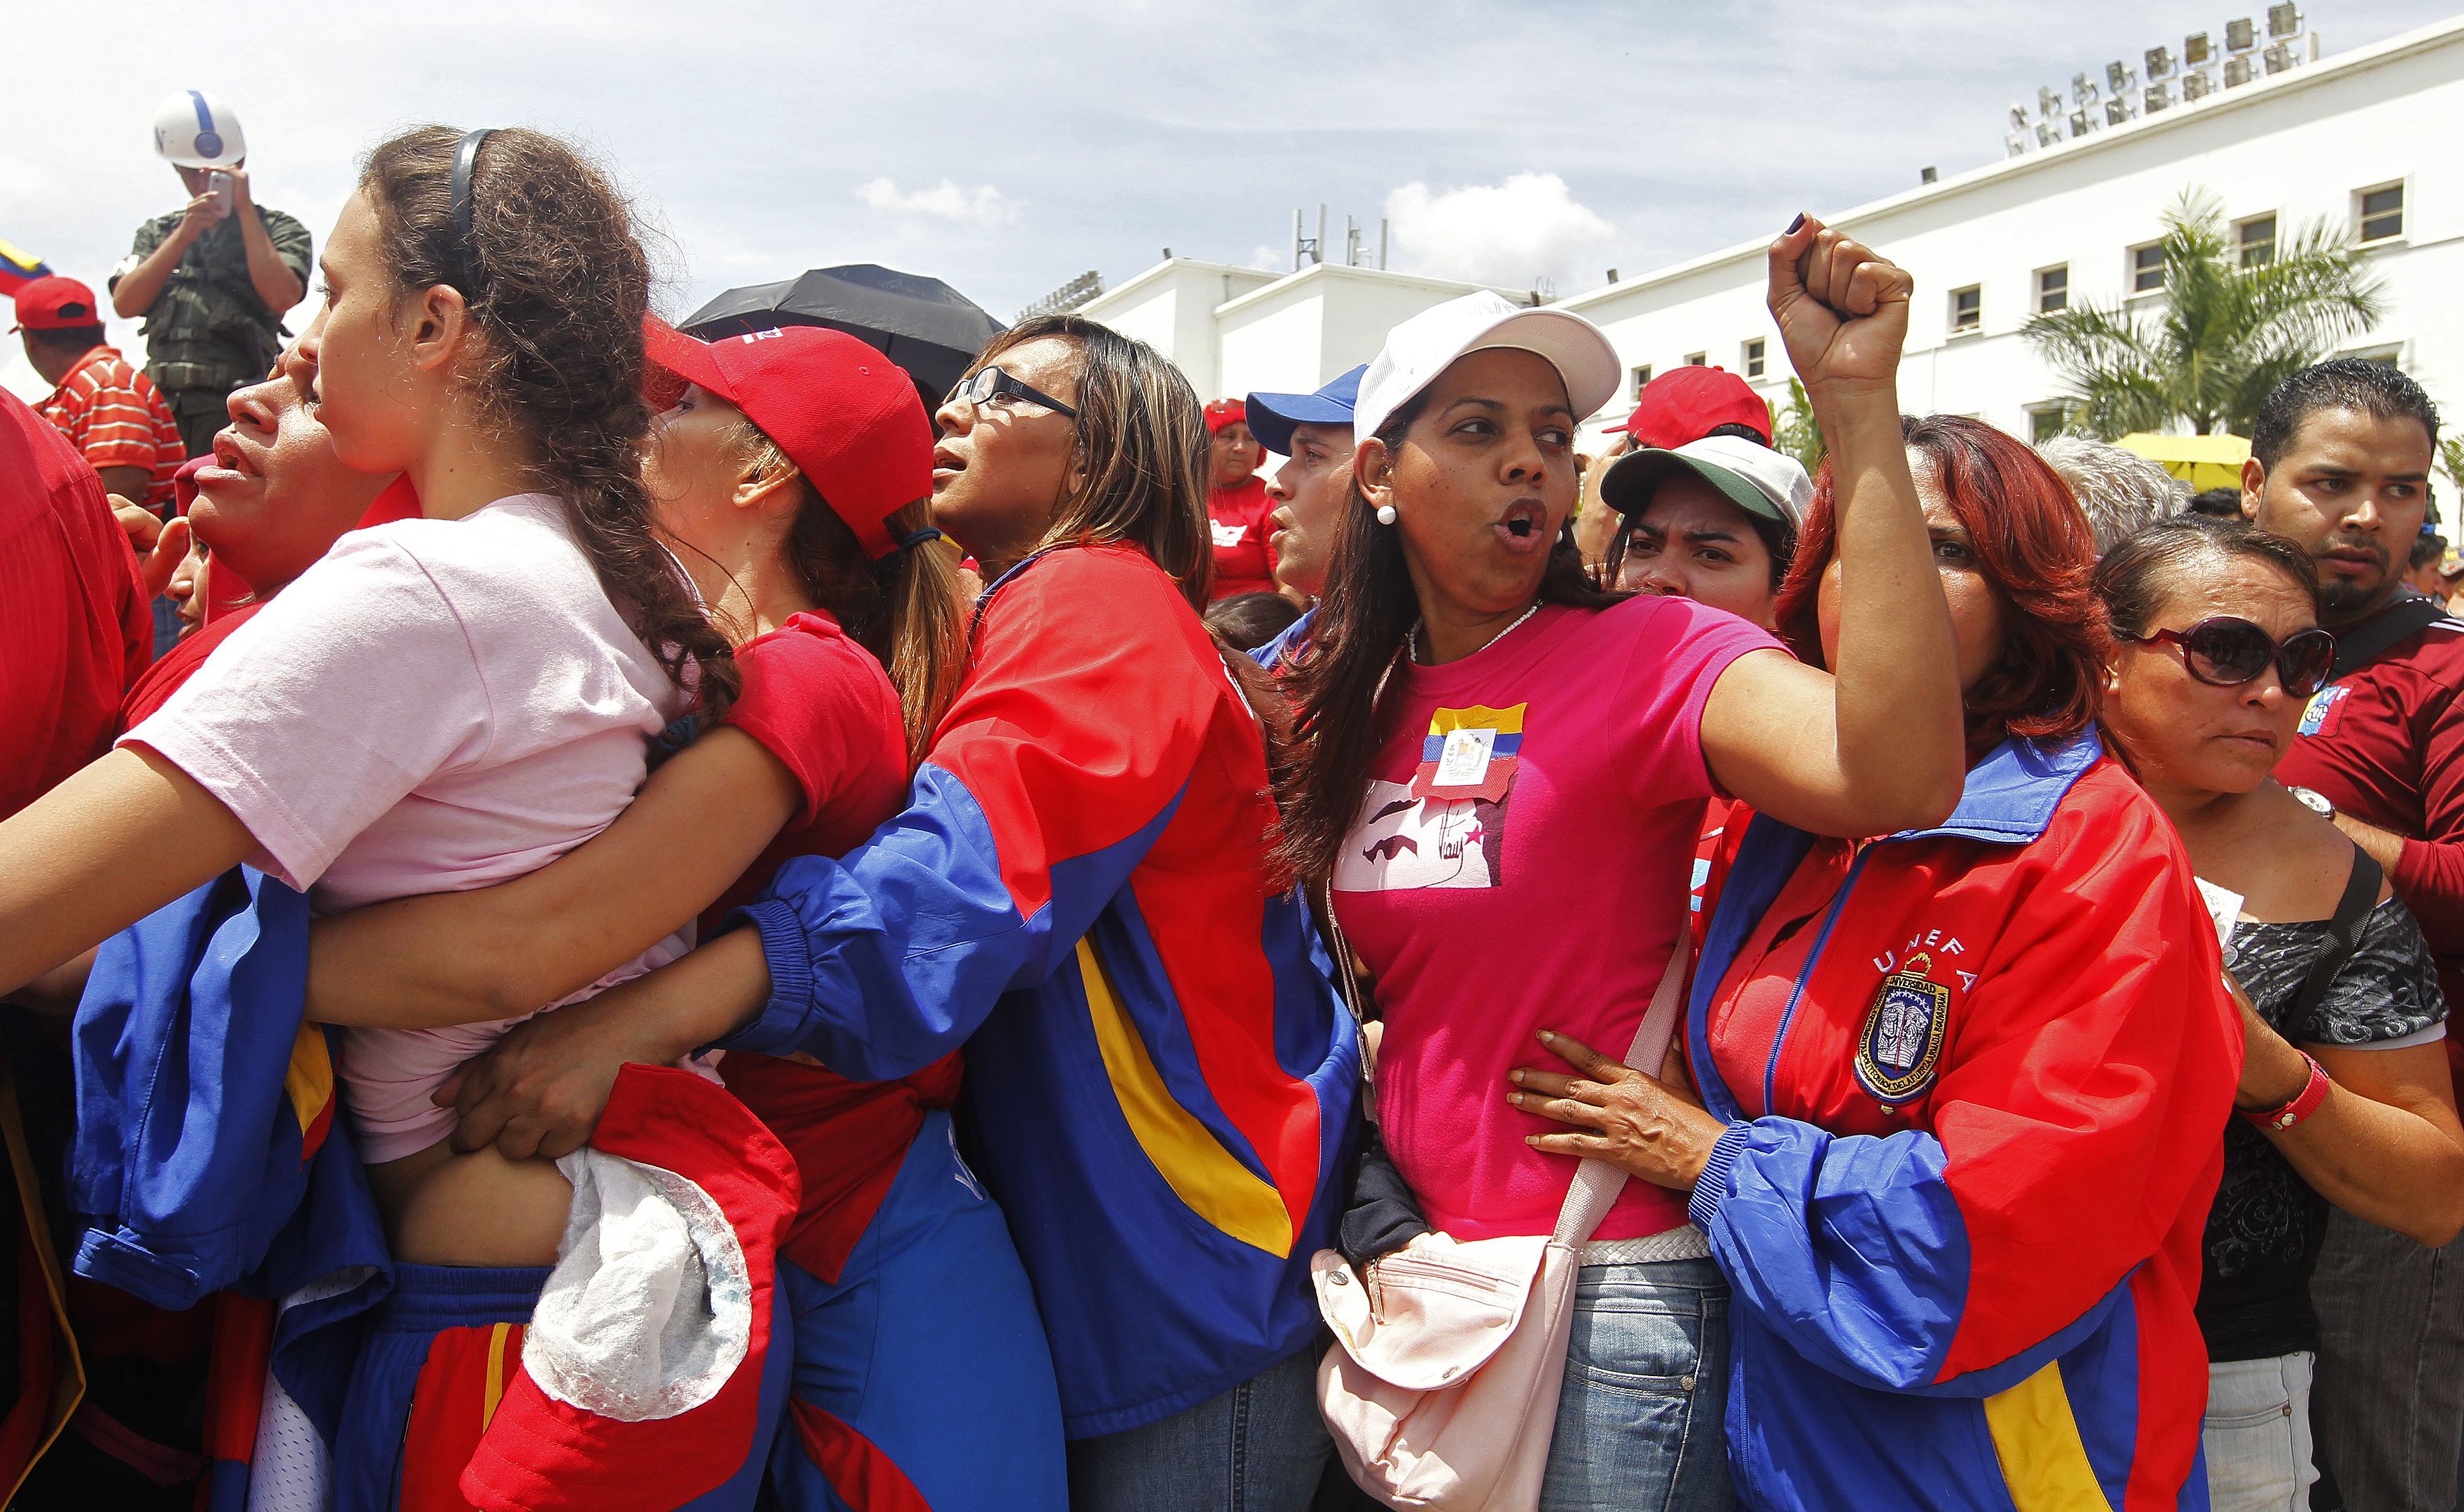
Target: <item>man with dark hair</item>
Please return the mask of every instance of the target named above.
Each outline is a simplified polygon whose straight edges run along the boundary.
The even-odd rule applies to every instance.
[[[2255,524],[2301,543],[2317,565],[2324,625],[2339,639],[2332,682],[2313,697],[2276,775],[2297,797],[2328,817],[2378,864],[2421,924],[2450,1004],[2464,1001],[2464,624],[2408,589],[2406,572],[2425,518],[2439,416],[2422,388],[2390,364],[2344,358],[2317,364],[2284,381],[2262,405],[2243,475],[2243,511]],[[2438,1252],[2338,1211],[2310,1287],[2322,1330],[2314,1416],[2320,1453],[2351,1507],[2453,1507],[2464,1414],[2464,1239]]]
[[[177,426],[154,384],[106,343],[95,294],[77,279],[50,275],[28,283],[14,296],[17,325],[30,364],[55,390],[38,407],[100,475],[106,493],[143,506],[161,518],[172,506],[172,477],[187,454]]]

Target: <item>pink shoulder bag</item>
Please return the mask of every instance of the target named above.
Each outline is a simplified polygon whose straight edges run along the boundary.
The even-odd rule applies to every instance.
[[[1337,1340],[1317,1371],[1321,1412],[1353,1481],[1389,1507],[1444,1512],[1532,1512],[1538,1504],[1566,1363],[1580,1254],[1629,1179],[1623,1170],[1588,1158],[1578,1168],[1551,1235],[1462,1241],[1432,1232],[1375,1260],[1358,1277],[1337,1250],[1318,1251],[1310,1268],[1322,1314]],[[1674,952],[1624,1061],[1657,1074],[1677,1026],[1688,943],[1682,919]],[[1335,949],[1349,986],[1349,948],[1336,932]]]

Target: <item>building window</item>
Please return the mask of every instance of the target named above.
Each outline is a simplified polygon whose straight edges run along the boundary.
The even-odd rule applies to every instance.
[[[1759,379],[1766,375],[1766,340],[1757,338],[1745,341],[1742,348],[1742,363],[1745,375],[1748,379]]]
[[[1651,380],[1653,369],[1648,363],[1633,367],[1631,372],[1632,391],[1634,396],[1639,397],[1644,387]]]
[[[2164,251],[2161,243],[2132,248],[2130,289],[2133,294],[2159,292],[2164,288],[2165,269]]]
[[[1707,366],[1707,353],[1698,352],[1687,356],[1684,361],[1686,365],[1693,366]]]
[[[1953,335],[1977,332],[1981,327],[1981,286],[1970,286],[1950,292],[1950,331]]]
[[[2059,404],[2035,405],[2029,409],[2031,445],[2040,446],[2061,434],[2065,419],[2065,407]]]
[[[2049,314],[2064,310],[2067,305],[2068,268],[2066,264],[2039,271],[2036,275],[2036,313]]]
[[[2400,184],[2364,192],[2359,197],[2360,240],[2365,244],[2402,236],[2404,230],[2404,188]]]
[[[2271,214],[2241,221],[2236,228],[2238,265],[2243,268],[2254,268],[2272,262],[2276,256],[2277,216]]]

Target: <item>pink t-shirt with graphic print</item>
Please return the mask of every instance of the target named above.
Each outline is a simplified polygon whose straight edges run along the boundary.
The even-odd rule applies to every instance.
[[[502,498],[458,520],[416,518],[352,533],[243,625],[159,711],[121,738],[150,747],[208,789],[241,820],[260,847],[250,863],[308,895],[320,915],[400,896],[479,887],[536,870],[599,832],[626,807],[644,779],[649,744],[681,708],[681,694],[611,603],[552,495]],[[450,1133],[455,1115],[429,1096],[460,1063],[487,1048],[515,1019],[439,1029],[346,1029],[340,1072],[362,1158],[376,1164],[416,1152]],[[674,935],[575,998],[673,959],[688,944]]]
[[[1567,1127],[1508,1107],[1507,1073],[1517,1064],[1563,1069],[1533,1036],[1550,1027],[1614,1057],[1624,1054],[1686,922],[1690,867],[1712,783],[1701,751],[1700,717],[1712,685],[1739,655],[1779,644],[1746,621],[1682,598],[1639,597],[1601,612],[1551,605],[1485,649],[1441,668],[1398,664],[1381,695],[1372,789],[1334,872],[1337,920],[1372,972],[1385,1024],[1375,1082],[1386,1148],[1435,1226],[1461,1239],[1551,1233],[1577,1162],[1530,1149],[1524,1137]],[[1687,1221],[1682,1195],[1632,1180],[1595,1237],[1606,1240],[1656,1236]]]

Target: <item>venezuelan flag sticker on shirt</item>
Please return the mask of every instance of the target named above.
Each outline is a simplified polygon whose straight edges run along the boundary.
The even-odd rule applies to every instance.
[[[1503,710],[1478,706],[1461,710],[1441,708],[1435,711],[1410,791],[1414,797],[1443,800],[1479,800],[1502,801],[1516,771],[1527,703]]]

